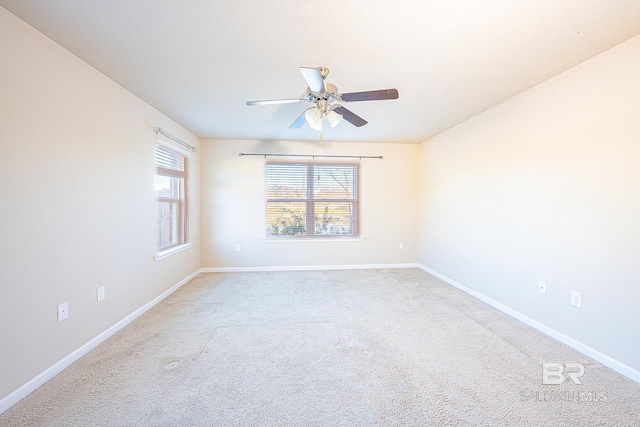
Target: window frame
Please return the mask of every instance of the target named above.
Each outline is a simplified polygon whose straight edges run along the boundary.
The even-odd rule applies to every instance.
[[[269,161],[265,163],[265,240],[275,241],[280,240],[321,240],[326,239],[333,240],[360,239],[360,163],[356,162],[292,161]],[[269,173],[267,168],[272,165],[295,166],[306,166],[306,198],[268,198],[268,189]],[[315,175],[314,170],[315,166],[326,167],[346,167],[353,168],[352,198],[315,198],[314,187]],[[287,203],[305,203],[305,234],[270,234],[269,229],[272,225],[269,216],[269,204],[278,202]],[[323,203],[351,203],[350,226],[352,233],[316,234],[316,205]]]
[[[190,246],[188,204],[188,165],[190,153],[180,148],[161,139],[157,139],[154,154],[155,177],[161,176],[178,179],[178,197],[160,197],[156,188],[156,209],[160,210],[160,203],[176,203],[177,207],[177,211],[175,243],[163,246],[161,246],[162,239],[160,233],[161,224],[159,214],[156,226],[156,260],[161,259],[182,249]],[[182,170],[162,167],[158,165],[158,160],[157,155],[159,147],[172,153],[180,157],[183,165]]]

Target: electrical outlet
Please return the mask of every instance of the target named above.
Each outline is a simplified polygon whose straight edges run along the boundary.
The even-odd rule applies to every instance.
[[[400,242],[399,245],[399,249],[403,249],[404,247],[404,246],[403,242]]]
[[[97,289],[97,302],[100,302],[105,299],[105,290],[104,286]]]
[[[547,292],[546,287],[546,283],[542,281],[539,281],[538,284],[538,289],[539,293],[547,295],[546,294]]]
[[[235,250],[236,252],[240,252],[241,251],[241,247],[239,244],[235,246]]]
[[[57,312],[57,318],[58,322],[62,321],[68,317],[68,302],[60,303],[57,307],[58,311]]]
[[[571,305],[581,308],[581,306],[582,294],[578,292],[574,291],[571,291]]]

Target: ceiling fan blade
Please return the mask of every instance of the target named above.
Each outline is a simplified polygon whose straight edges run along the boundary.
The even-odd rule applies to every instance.
[[[325,92],[324,80],[322,76],[321,70],[317,68],[301,67],[299,68],[309,88],[314,92],[320,93]]]
[[[289,128],[292,129],[298,129],[302,127],[305,123],[306,121],[305,117],[306,109],[290,126]]]
[[[341,106],[337,106],[339,107],[334,108],[334,111],[343,116],[344,119],[352,124],[357,127],[360,127],[368,123],[368,122],[354,113],[347,109]]]
[[[345,93],[340,95],[342,100],[346,102],[365,101],[377,100],[398,99],[399,95],[397,89],[387,89],[383,90],[378,90],[361,92]]]
[[[246,104],[248,106],[269,105],[280,104],[286,104],[299,103],[307,101],[306,99],[282,99],[278,100],[271,100],[251,101],[247,101]]]

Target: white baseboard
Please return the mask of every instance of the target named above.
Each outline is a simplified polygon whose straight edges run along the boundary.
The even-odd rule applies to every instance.
[[[463,291],[514,318],[565,344],[625,376],[639,383],[640,383],[640,371],[633,368],[613,358],[594,349],[587,345],[541,323],[488,297],[461,284],[423,265],[418,264],[419,268],[428,273]]]
[[[415,263],[401,263],[397,264],[374,264],[340,265],[318,265],[296,266],[274,266],[252,267],[227,267],[203,268],[199,271],[203,273],[228,272],[257,272],[280,271],[286,271],[341,270],[364,269],[386,269],[409,268],[420,268],[419,264]]]
[[[197,275],[204,272],[242,272],[275,271],[318,270],[365,269],[400,268],[419,268],[417,262],[407,264],[376,264],[354,265],[329,265],[307,266],[239,267],[207,268],[199,269],[173,286],[162,294],[129,315],[76,350],[59,361],[7,396],[0,401],[0,415],[4,412],[83,356],[170,295]]]
[[[16,390],[0,401],[0,415],[42,385],[76,361],[120,330],[174,292],[183,285],[200,273],[200,269],[179,282],[163,293],[148,303],[138,309],[79,348],[56,363]]]
[[[253,272],[276,271],[329,270],[370,269],[418,268],[473,296],[512,317],[569,346],[635,381],[640,383],[640,371],[628,366],[621,362],[586,345],[514,310],[437,272],[417,263],[405,263],[403,264],[374,264],[350,265],[281,266],[203,268],[196,271],[148,303],[138,309],[105,331],[46,370],[0,401],[0,414],[1,414],[76,361],[137,318],[156,305],[200,273],[217,272]]]

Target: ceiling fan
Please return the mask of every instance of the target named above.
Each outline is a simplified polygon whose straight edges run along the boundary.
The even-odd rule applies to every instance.
[[[290,129],[297,129],[303,126],[306,121],[313,130],[321,131],[323,127],[323,116],[327,119],[331,127],[335,127],[343,118],[357,128],[369,123],[340,104],[348,102],[397,99],[399,92],[395,89],[391,89],[346,93],[338,93],[338,88],[334,85],[325,81],[330,69],[323,67],[314,68],[300,67],[300,71],[308,85],[306,98],[253,101],[246,101],[247,106],[299,103],[308,102],[316,105],[305,110],[291,125]]]

